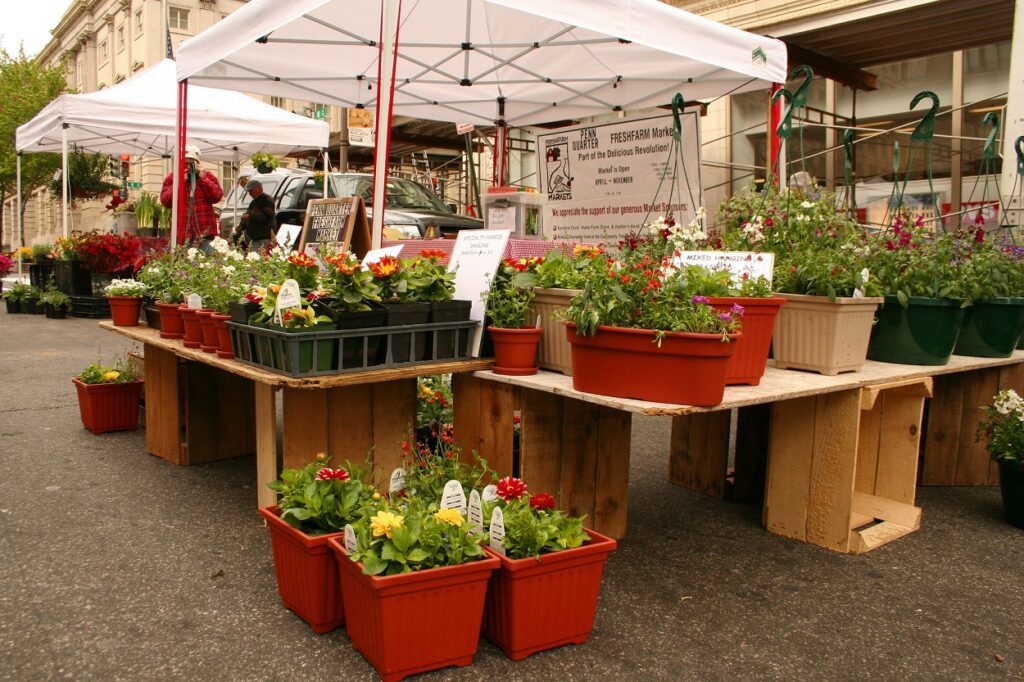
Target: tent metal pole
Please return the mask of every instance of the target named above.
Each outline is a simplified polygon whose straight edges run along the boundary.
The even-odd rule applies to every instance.
[[[382,7],[380,50],[378,60],[378,93],[374,166],[373,197],[373,220],[371,234],[371,249],[379,249],[381,245],[386,202],[387,168],[390,148],[395,72],[395,66],[397,59],[398,37],[401,8],[401,0],[385,0]]]
[[[24,227],[22,218],[21,203],[21,153],[16,153],[16,200],[15,204],[16,212],[16,224],[18,229],[19,241],[19,247],[24,247]],[[23,272],[23,259],[19,251],[18,264],[18,271],[19,279]]]
[[[323,198],[327,198],[331,196],[330,194],[331,172],[329,153],[329,148],[324,148],[322,151],[323,156],[324,178],[324,189]]]
[[[62,234],[64,238],[68,238],[68,217],[69,209],[68,192],[69,188],[68,171],[68,153],[67,132],[69,125],[63,122],[61,131],[62,137]]]
[[[233,230],[237,230],[239,225],[238,220],[238,205],[242,197],[242,194],[237,192],[238,180],[240,175],[239,154],[237,145],[234,149],[234,156],[233,161],[236,179],[235,182],[236,187],[232,187],[231,191],[234,196],[237,193],[237,195],[233,204]]]
[[[782,140],[776,132],[781,121],[784,98],[773,101],[774,94],[783,88],[783,84],[773,82],[769,94],[768,146],[768,152],[769,160],[767,166],[768,178],[772,175],[773,170],[778,168]],[[782,172],[780,168],[775,178],[777,183]]]
[[[504,187],[507,183],[507,143],[508,129],[505,117],[505,97],[497,97],[498,116],[495,122],[495,135],[494,154],[493,181],[495,186]]]

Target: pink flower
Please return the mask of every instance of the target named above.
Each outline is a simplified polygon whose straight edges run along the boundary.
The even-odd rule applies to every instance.
[[[730,312],[735,315],[742,317],[745,313],[745,309],[741,305],[734,303],[732,307]]]
[[[691,299],[691,303],[698,304],[709,304],[710,300],[708,297],[700,295],[694,295]]]
[[[316,480],[336,480],[345,481],[349,480],[349,474],[345,469],[341,468],[324,467],[317,473]]]
[[[511,477],[505,477],[498,481],[496,488],[496,494],[503,499],[508,502],[519,499],[522,495],[526,493],[527,487],[523,481],[517,478]]]
[[[548,493],[544,492],[531,496],[529,500],[530,506],[534,509],[538,510],[555,509],[555,499]]]

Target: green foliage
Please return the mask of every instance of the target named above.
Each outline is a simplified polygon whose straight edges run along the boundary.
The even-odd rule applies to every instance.
[[[251,163],[261,172],[268,172],[277,168],[279,164],[278,159],[274,156],[265,152],[255,152],[250,159]]]
[[[321,453],[316,460],[302,469],[283,469],[280,480],[267,485],[281,496],[279,504],[282,511],[281,518],[290,525],[309,535],[320,535],[339,531],[347,524],[356,522],[365,516],[382,497],[372,486],[372,465],[367,461],[362,467],[346,461],[340,470],[329,467],[328,458]],[[331,478],[324,474],[325,469],[332,476],[338,476],[343,469],[348,479]]]
[[[39,303],[49,306],[52,310],[61,310],[70,311],[72,302],[70,296],[58,290],[54,285],[52,275],[50,281],[40,296]]]
[[[160,207],[159,200],[155,194],[143,189],[135,203],[135,210],[137,222],[140,228],[152,228],[154,224],[154,220]]]
[[[417,428],[433,428],[453,422],[453,395],[451,385],[451,375],[431,375],[418,378],[417,415]]]
[[[424,250],[419,257],[413,260],[410,266],[413,271],[418,287],[418,300],[425,301],[448,301],[453,299],[455,288],[455,271],[449,271],[441,261],[445,255],[443,251],[431,250]]]
[[[515,329],[533,326],[533,320],[527,320],[526,316],[535,295],[534,288],[537,274],[537,267],[543,260],[538,258],[528,258],[516,260],[506,259],[499,265],[498,270],[492,278],[488,292],[484,293],[486,315],[494,327]]]
[[[3,292],[2,298],[13,303],[19,303],[26,300],[32,300],[32,294],[34,287],[21,282],[16,282]]]
[[[141,267],[136,276],[139,281],[147,285],[151,296],[163,303],[181,303],[183,299],[182,285],[188,283],[185,281],[186,269],[185,251],[179,249],[166,251],[150,259],[146,264]]]
[[[1021,466],[1024,461],[1024,401],[1013,389],[1007,389],[1002,391],[993,397],[993,404],[981,407],[986,416],[977,426],[977,441],[986,440],[987,447],[992,459],[999,462],[1016,463]]]
[[[488,465],[487,461],[476,452],[472,452],[473,464],[468,463],[461,458],[462,447],[440,439],[433,448],[423,444],[415,445],[407,441],[402,442],[404,478],[407,490],[427,503],[439,504],[442,497],[444,486],[450,480],[459,480],[467,497],[474,488],[482,488],[488,480],[497,480],[498,476]]]
[[[582,289],[589,278],[602,275],[606,268],[606,261],[603,248],[592,245],[576,244],[571,255],[559,249],[553,250],[546,255],[537,267],[535,286],[547,288]]]
[[[53,244],[45,243],[36,243],[31,246],[32,258],[34,261],[39,262],[51,258],[54,250]]]
[[[127,356],[118,360],[113,367],[103,365],[98,362],[89,365],[76,377],[85,384],[118,383],[126,383],[136,380],[138,376]]]
[[[869,269],[885,293],[896,296],[905,308],[911,296],[934,298],[962,299],[966,302],[974,285],[972,278],[982,275],[963,266],[969,249],[955,234],[934,235],[919,227],[901,227],[895,226],[892,231],[873,236],[870,243]]]
[[[584,517],[569,517],[559,510],[534,508],[531,504],[531,497],[523,495],[520,499],[505,503],[503,509],[505,529],[504,547],[507,557],[511,559],[521,559],[578,547],[590,539],[583,527]]]
[[[347,252],[339,253],[325,251],[319,255],[327,268],[321,279],[321,285],[331,298],[331,307],[347,312],[370,311],[373,304],[382,301],[380,288],[372,272],[361,268],[359,260],[352,254]]]
[[[867,245],[860,246],[850,243],[835,246],[810,242],[794,245],[793,250],[777,254],[774,272],[774,289],[779,292],[823,296],[831,298],[853,296],[857,290],[867,296],[878,296],[883,293],[877,276],[872,275],[867,254],[870,250]]]
[[[68,155],[68,187],[69,195],[79,199],[94,199],[118,189],[120,185],[110,181],[110,162],[107,156],[99,154],[87,154],[75,152]],[[50,181],[50,191],[54,196],[60,197],[62,192],[61,179]]]

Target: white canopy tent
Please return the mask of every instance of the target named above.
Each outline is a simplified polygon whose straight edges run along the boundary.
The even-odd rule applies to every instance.
[[[389,131],[392,113],[442,121],[528,125],[667,104],[680,89],[691,100],[768,87],[770,83],[786,81],[787,47],[780,41],[731,28],[654,0],[559,0],[407,0],[404,4],[391,0],[355,4],[341,0],[254,0],[179,47],[178,77],[196,83],[378,111],[378,131]],[[378,145],[373,202],[383,204],[387,144]],[[374,211],[373,240],[378,245],[383,211]]]
[[[109,88],[91,93],[62,95],[42,109],[34,118],[17,129],[15,146],[19,152],[60,152],[65,156],[64,174],[68,147],[92,153],[119,154],[148,157],[170,157],[176,148],[177,132],[177,94],[176,67],[174,61],[165,59],[123,82]],[[200,148],[206,161],[235,161],[259,151],[283,156],[299,149],[322,149],[328,146],[329,126],[324,122],[293,114],[238,92],[193,86],[189,91],[188,110],[188,142]],[[63,232],[67,236],[67,199],[65,186]]]

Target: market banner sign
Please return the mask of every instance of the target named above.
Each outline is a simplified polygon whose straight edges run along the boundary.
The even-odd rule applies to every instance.
[[[559,240],[614,243],[652,221],[671,212],[678,223],[689,224],[702,204],[699,123],[699,109],[695,107],[681,113],[681,156],[672,151],[673,120],[671,114],[621,120],[610,123],[574,126],[537,135],[540,192],[546,201],[545,237]]]
[[[349,140],[351,146],[374,147],[374,115],[372,111],[367,109],[349,108],[347,111],[347,117]]]

